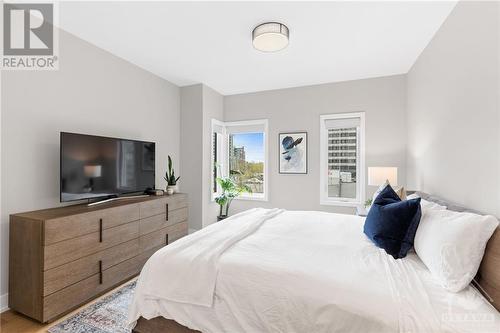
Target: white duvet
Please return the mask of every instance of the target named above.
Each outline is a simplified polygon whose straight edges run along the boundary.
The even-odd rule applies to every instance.
[[[500,332],[500,315],[472,286],[459,293],[447,292],[435,282],[427,269],[413,252],[403,259],[396,260],[372,244],[363,233],[364,218],[323,212],[252,209],[210,226],[161,249],[150,258],[144,267],[139,278],[129,317],[131,325],[141,316],[149,319],[159,316],[175,320],[185,326],[204,332],[456,332]]]

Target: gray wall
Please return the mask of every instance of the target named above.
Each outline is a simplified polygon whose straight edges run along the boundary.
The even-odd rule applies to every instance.
[[[500,216],[500,160],[499,71],[499,2],[470,2],[460,1],[436,35],[420,56],[408,74],[408,180],[410,187],[439,195],[475,209]]]
[[[59,131],[68,131],[153,141],[157,142],[156,187],[164,188],[163,174],[166,168],[166,158],[169,153],[179,162],[180,93],[178,87],[115,56],[60,30],[60,67],[58,71],[2,71],[1,104],[1,148],[2,152],[1,167],[1,281],[0,290],[2,306],[6,305],[6,294],[8,290],[8,214],[50,207],[59,206]]]
[[[203,140],[202,138],[203,144],[203,186],[202,190],[203,200],[202,226],[204,227],[216,221],[216,218],[219,212],[219,206],[211,200],[212,189],[211,187],[212,167],[211,163],[212,153],[212,140],[211,125],[212,119],[223,120],[224,97],[216,91],[203,84]]]
[[[231,205],[232,213],[252,207],[260,206],[307,210],[322,210],[340,212],[354,212],[353,208],[319,205],[319,115],[324,114],[366,111],[366,166],[398,166],[400,184],[404,185],[406,177],[406,75],[395,76],[302,87],[229,96],[224,97],[224,121],[232,121],[269,118],[269,202],[239,200]],[[308,175],[284,175],[278,173],[278,133],[288,131],[308,131]],[[373,192],[374,188],[367,187],[368,195]]]
[[[201,229],[202,225],[202,204],[203,192],[202,187],[204,183],[202,177],[203,153],[202,143],[203,137],[203,84],[198,84],[181,88],[181,132],[180,148],[182,152],[181,159],[182,172],[180,174],[181,177],[179,182],[181,191],[189,194],[188,198],[189,202],[189,229]]]
[[[218,205],[211,201],[211,139],[211,119],[223,120],[223,101],[224,97],[214,90],[202,84],[198,84],[181,88],[181,153],[182,177],[180,182],[181,190],[189,194],[189,228],[194,229],[200,229],[216,221],[218,213]]]

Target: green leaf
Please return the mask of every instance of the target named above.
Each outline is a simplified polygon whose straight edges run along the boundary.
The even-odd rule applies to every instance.
[[[164,178],[167,181],[168,185],[175,186],[177,182],[180,178],[180,175],[179,177],[175,177],[175,171],[173,167],[173,164],[172,159],[170,155],[168,155],[168,168]]]

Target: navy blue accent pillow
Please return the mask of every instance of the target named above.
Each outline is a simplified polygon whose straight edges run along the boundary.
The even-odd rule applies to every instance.
[[[376,198],[373,203],[366,218],[364,226],[364,232],[373,242],[376,246],[384,249],[385,251],[396,259],[405,257],[407,253],[413,246],[414,239],[421,217],[420,198],[401,201],[399,197],[389,184]]]

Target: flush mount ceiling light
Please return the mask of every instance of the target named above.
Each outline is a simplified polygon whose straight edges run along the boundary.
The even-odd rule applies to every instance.
[[[255,27],[252,33],[253,46],[258,50],[265,52],[275,52],[284,49],[288,45],[289,39],[289,31],[288,27],[281,23],[275,22],[266,22]]]

